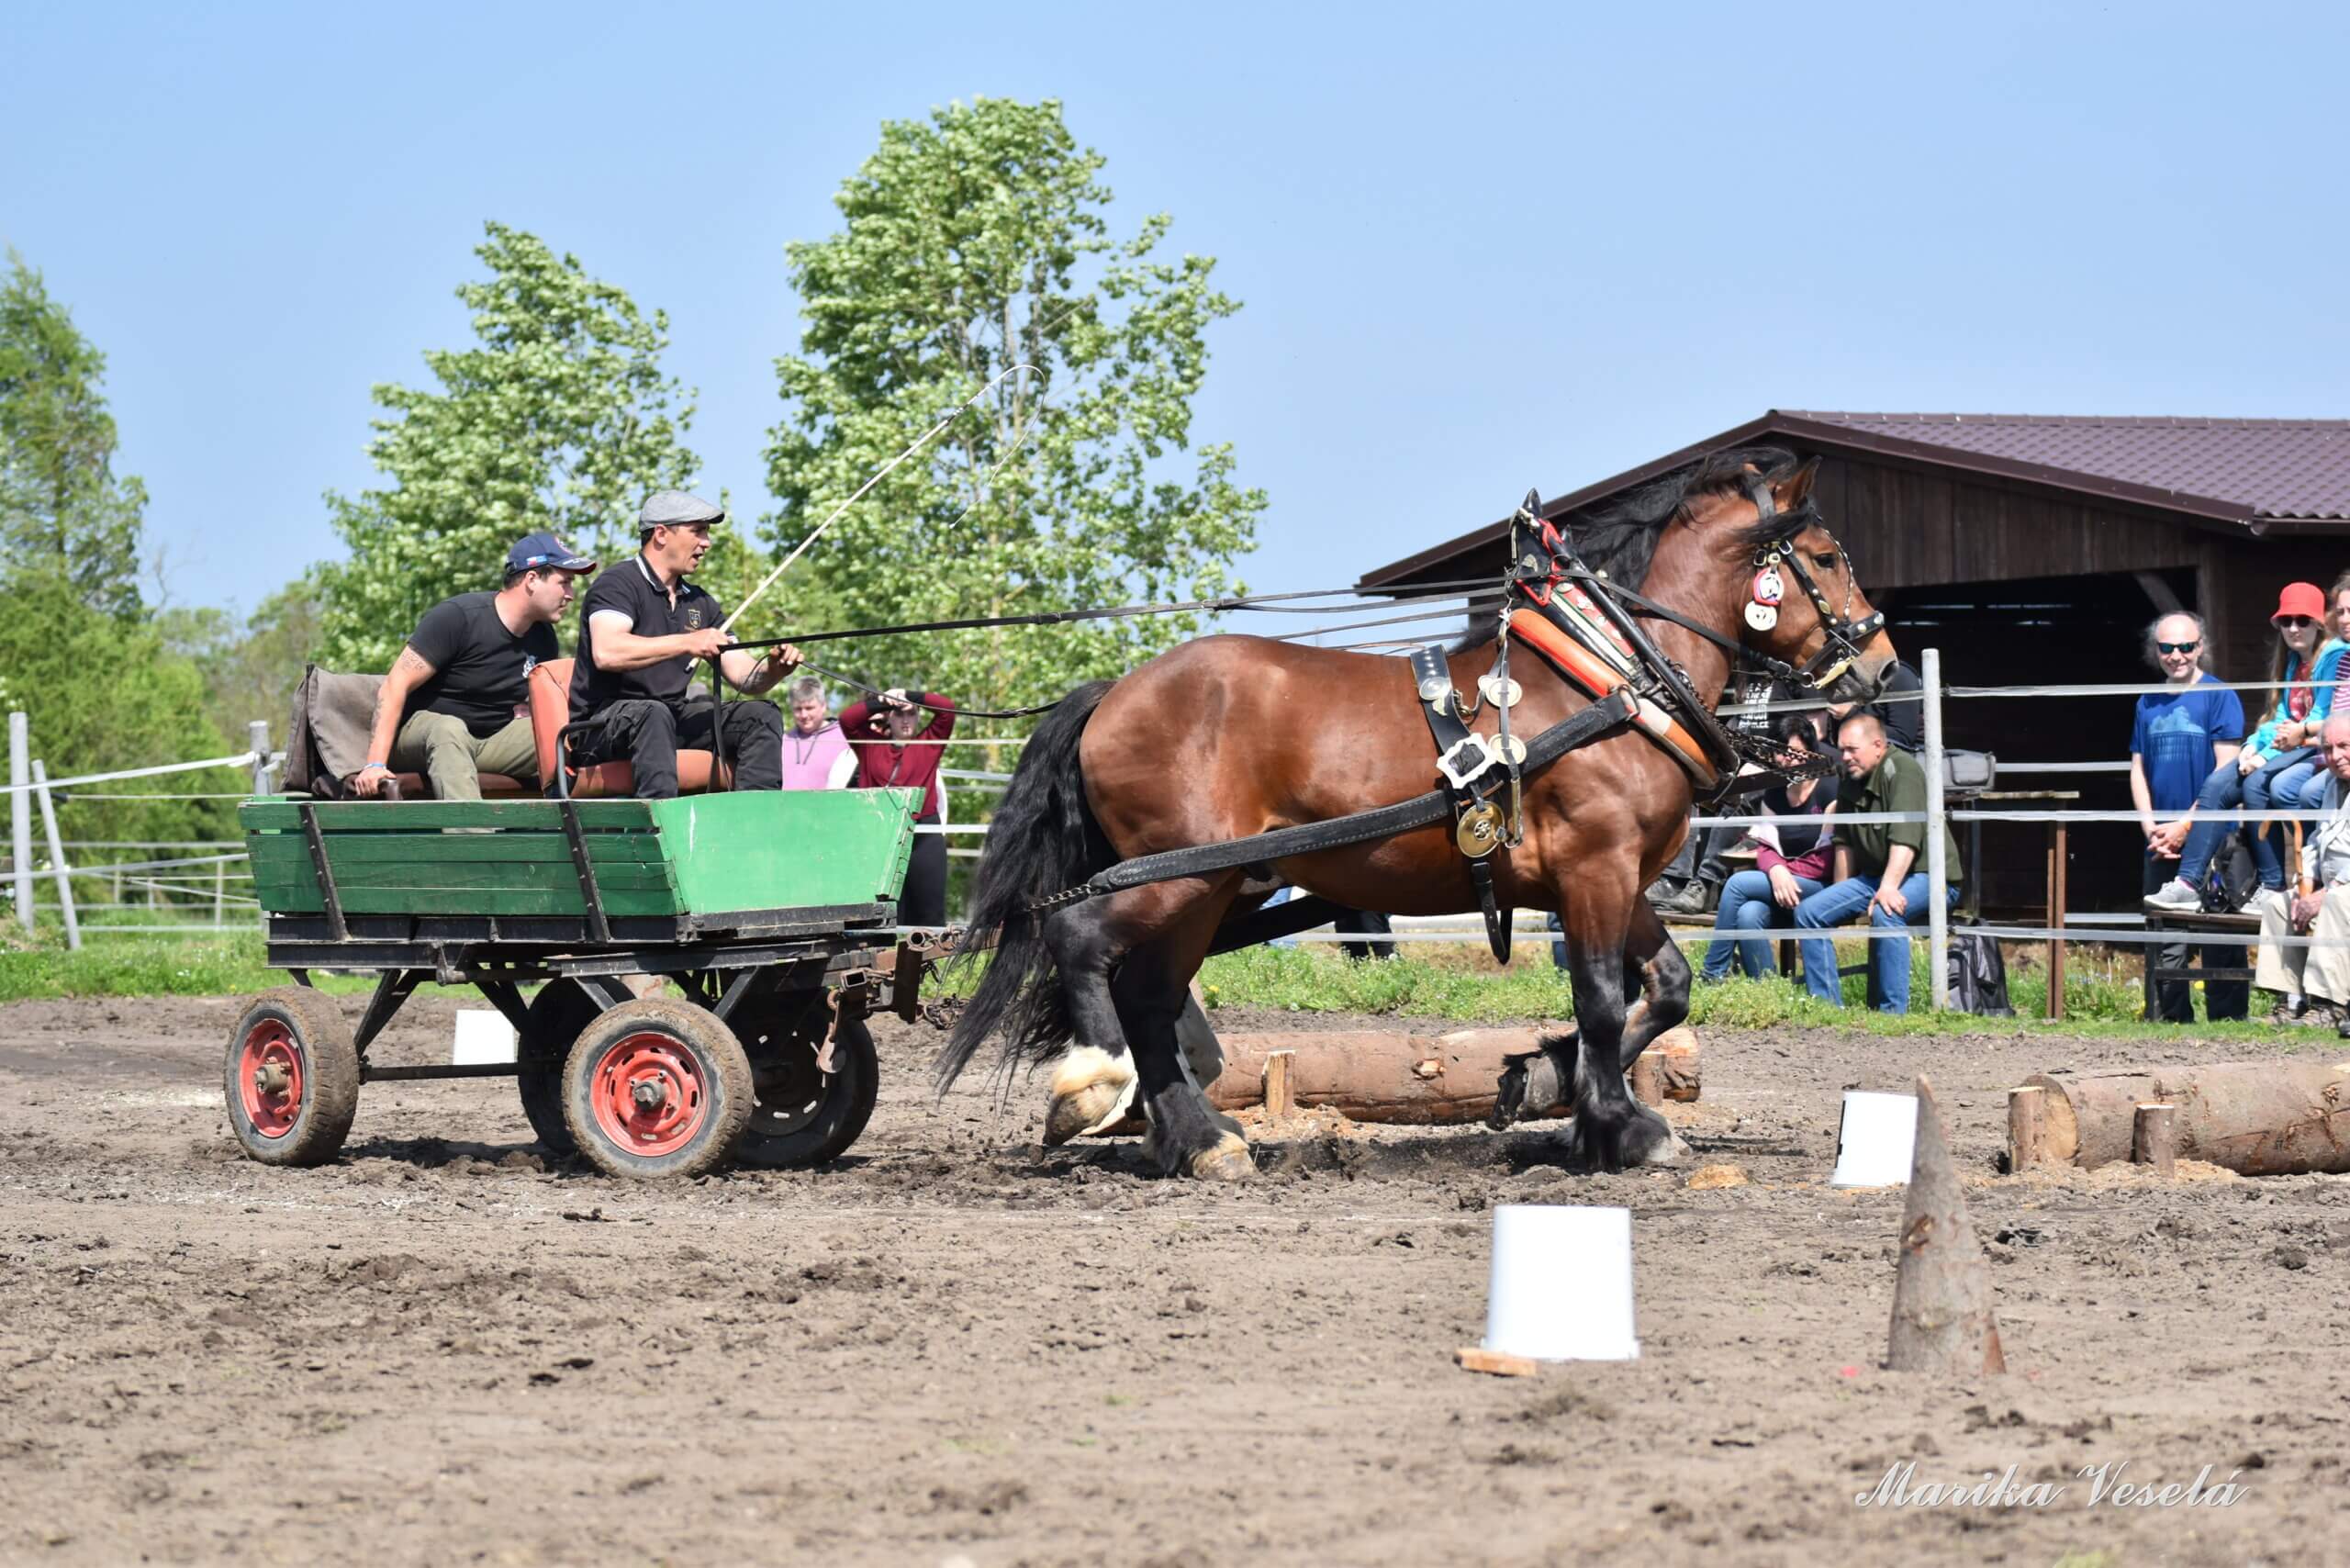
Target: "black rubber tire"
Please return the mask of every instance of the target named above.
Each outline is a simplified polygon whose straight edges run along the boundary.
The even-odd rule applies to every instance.
[[[224,1063],[224,1094],[229,1128],[249,1158],[270,1166],[307,1167],[328,1163],[340,1153],[353,1122],[360,1085],[360,1068],[350,1028],[334,1002],[312,990],[288,985],[263,993],[247,1006],[229,1036]],[[258,1030],[284,1036],[298,1054],[302,1080],[292,1122],[274,1136],[257,1126],[245,1101],[243,1047]]]
[[[559,977],[543,984],[526,1009],[526,1027],[518,1033],[517,1081],[522,1110],[540,1143],[552,1154],[567,1157],[577,1150],[564,1113],[564,1074],[571,1046],[602,1011],[598,1000],[576,981]]]
[[[607,1175],[645,1180],[699,1176],[730,1161],[754,1106],[755,1091],[750,1064],[740,1042],[724,1022],[699,1007],[672,999],[654,998],[628,1002],[600,1014],[574,1042],[563,1075],[565,1115],[578,1153]],[[696,1126],[685,1143],[660,1154],[643,1154],[607,1131],[596,1113],[599,1071],[607,1053],[633,1036],[659,1036],[687,1053],[704,1097]]]
[[[826,1163],[849,1148],[867,1126],[878,1098],[878,1056],[862,1019],[843,1020],[834,1039],[834,1073],[824,1078],[814,1071],[815,1054],[830,1014],[821,992],[800,991],[759,1000],[734,1016],[754,1069],[756,1102],[736,1153],[740,1164],[764,1169],[805,1169]]]

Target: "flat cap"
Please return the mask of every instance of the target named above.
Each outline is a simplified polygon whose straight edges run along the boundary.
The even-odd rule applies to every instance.
[[[722,509],[687,492],[677,490],[663,490],[650,495],[643,504],[640,516],[641,527],[677,526],[723,522],[727,516]]]

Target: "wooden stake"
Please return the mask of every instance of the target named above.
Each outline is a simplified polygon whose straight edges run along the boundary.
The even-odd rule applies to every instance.
[[[1294,1051],[1285,1049],[1271,1051],[1265,1058],[1262,1072],[1262,1102],[1267,1117],[1273,1119],[1283,1119],[1292,1115],[1295,1108],[1292,1093],[1291,1070],[1294,1058]]]
[[[1664,1053],[1653,1048],[1642,1050],[1636,1059],[1628,1074],[1629,1085],[1635,1099],[1642,1104],[1652,1106],[1660,1105],[1664,1098],[1662,1072]]]
[[[2166,1180],[2174,1178],[2177,1140],[2177,1107],[2171,1103],[2141,1103],[2135,1107],[2133,1131],[2133,1161],[2152,1167],[2155,1176]]]
[[[1897,1255],[1897,1272],[1887,1363],[1892,1370],[1970,1377],[2006,1371],[1993,1305],[1987,1263],[1974,1231],[1929,1081],[1921,1075],[1916,1081],[1918,1114],[1913,1158]]]
[[[2044,1090],[2028,1086],[2009,1090],[2008,1106],[2009,1172],[2015,1175],[2035,1167],[2057,1163],[2049,1148]]]

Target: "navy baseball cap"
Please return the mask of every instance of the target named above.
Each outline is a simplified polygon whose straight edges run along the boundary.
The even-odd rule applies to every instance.
[[[594,559],[580,555],[553,532],[540,532],[524,537],[510,548],[507,558],[505,576],[509,579],[532,570],[557,569],[578,572],[593,571],[598,564]]]

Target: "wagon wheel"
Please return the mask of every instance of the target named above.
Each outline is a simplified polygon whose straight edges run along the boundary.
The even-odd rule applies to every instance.
[[[878,1056],[863,1019],[843,1019],[835,1035],[831,1075],[817,1071],[817,1054],[830,1014],[820,991],[799,991],[757,998],[736,1013],[736,1026],[751,1059],[757,1100],[736,1155],[742,1164],[774,1169],[800,1169],[823,1164],[845,1151],[864,1131],[874,1108],[878,1092]]]
[[[225,1101],[230,1129],[251,1159],[272,1165],[314,1166],[331,1160],[341,1148],[353,1120],[360,1084],[359,1061],[347,1024],[332,1002],[308,989],[290,985],[263,993],[247,1007],[229,1038],[224,1070]]]
[[[524,1028],[519,1032],[517,1081],[522,1109],[539,1142],[554,1155],[570,1155],[577,1147],[564,1118],[564,1068],[572,1044],[602,1010],[596,999],[576,981],[559,978],[543,984],[528,1007]]]
[[[702,1175],[730,1158],[753,1108],[753,1076],[741,1043],[723,1022],[699,1007],[670,999],[634,1000],[604,1012],[583,1030],[571,1048],[562,1075],[565,1121],[580,1154],[607,1174],[640,1178]]]

